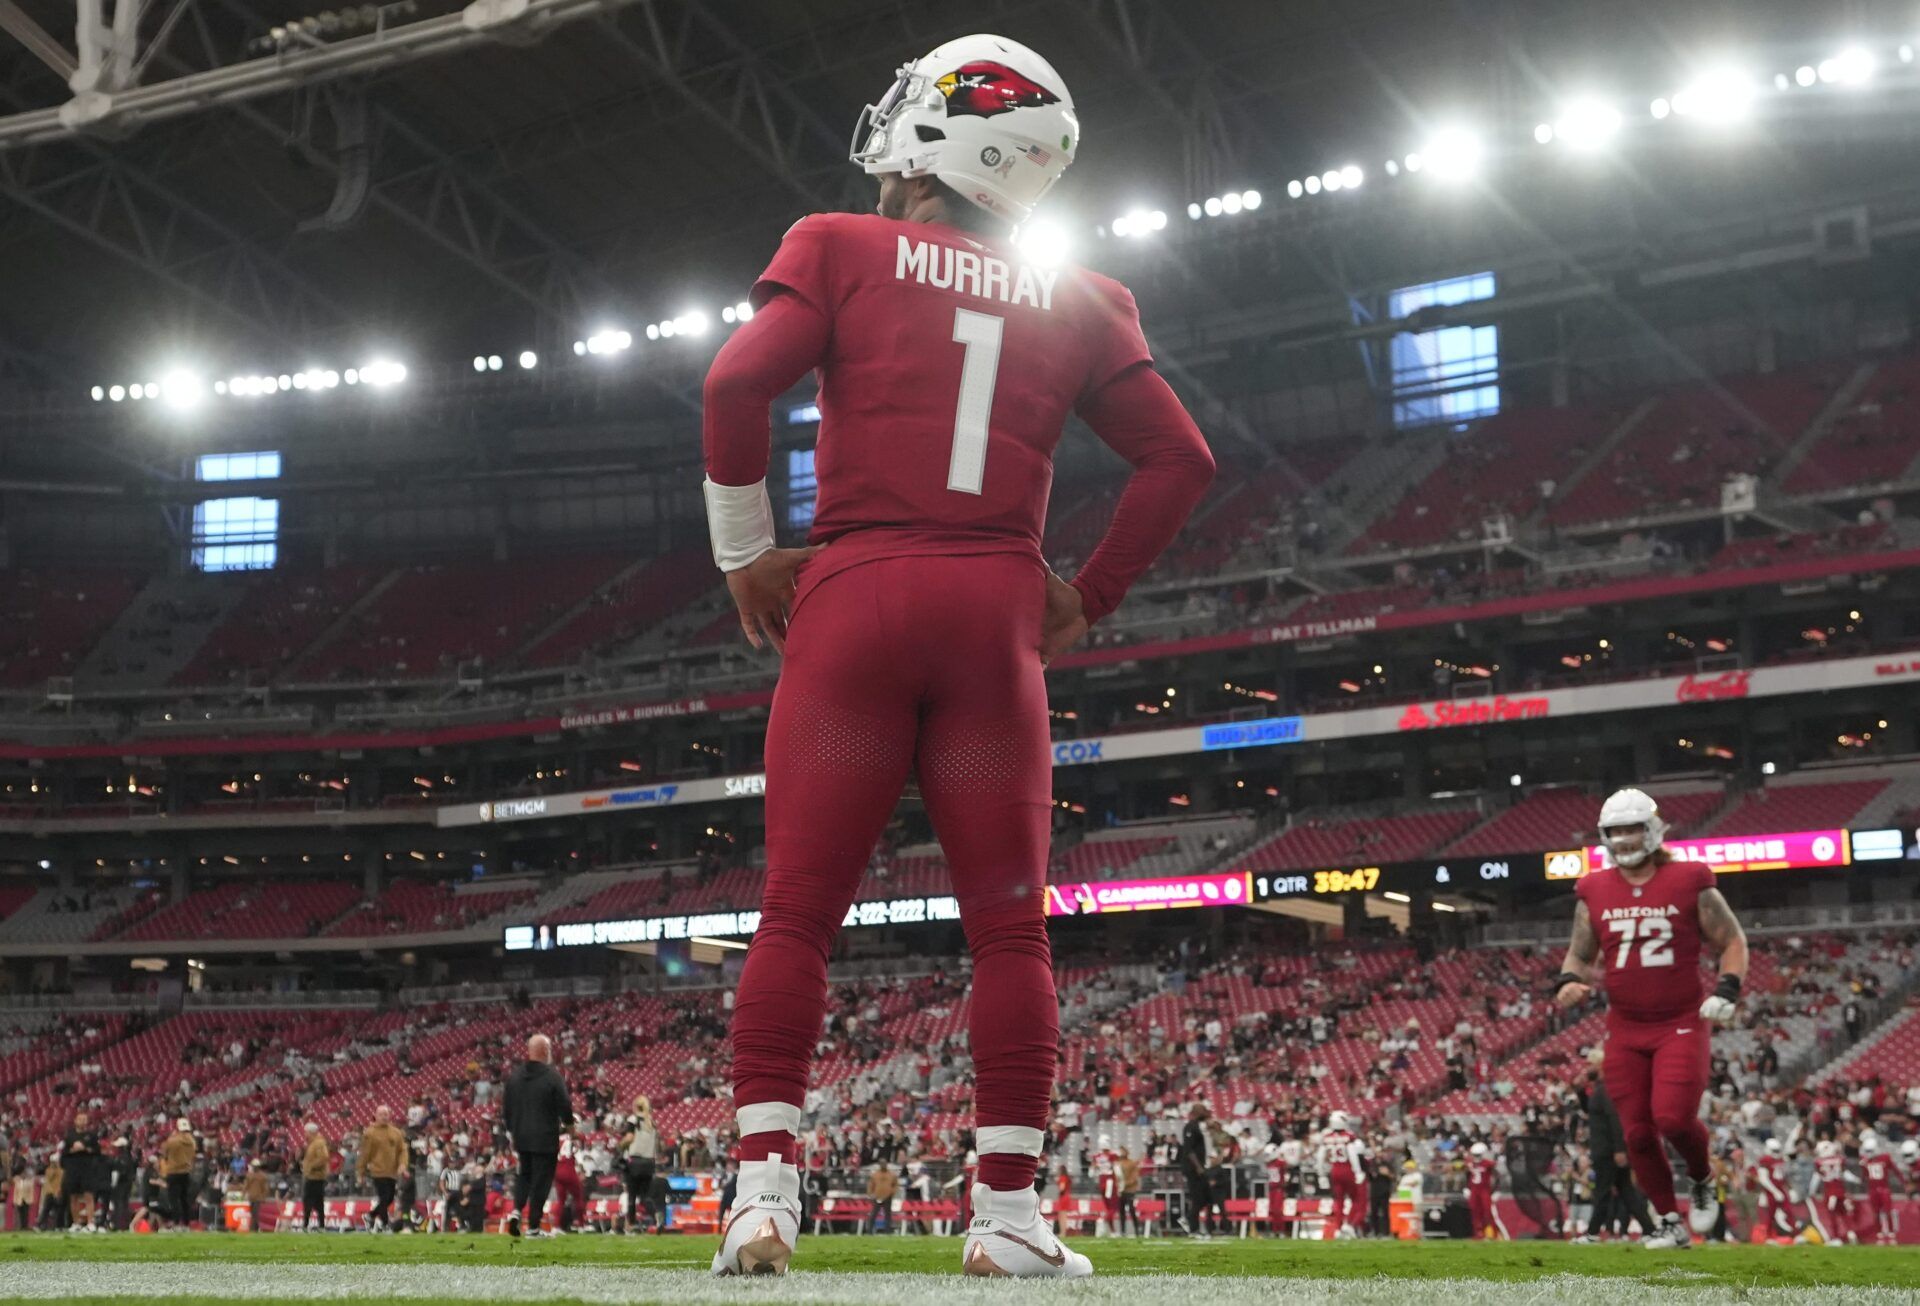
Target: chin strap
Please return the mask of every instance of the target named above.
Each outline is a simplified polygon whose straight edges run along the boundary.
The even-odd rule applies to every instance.
[[[713,556],[717,566],[725,573],[742,569],[775,546],[772,508],[764,479],[752,484],[740,486],[725,486],[706,479],[703,484]]]

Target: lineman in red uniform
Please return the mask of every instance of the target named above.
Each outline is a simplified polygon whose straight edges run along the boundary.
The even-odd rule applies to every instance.
[[[1691,1231],[1706,1235],[1717,1224],[1719,1204],[1712,1185],[1708,1134],[1698,1115],[1708,1076],[1711,1025],[1731,1022],[1749,961],[1745,935],[1705,865],[1674,860],[1660,848],[1665,829],[1653,800],[1637,789],[1617,791],[1603,806],[1597,826],[1611,865],[1580,880],[1572,938],[1555,990],[1560,1006],[1569,1007],[1587,999],[1602,968],[1609,1005],[1602,1077],[1621,1119],[1631,1166],[1661,1224],[1642,1244],[1655,1249],[1691,1247]],[[1664,1138],[1681,1153],[1692,1185],[1689,1217],[1678,1214],[1673,1176],[1660,1141]],[[1702,999],[1697,971],[1703,942],[1718,955],[1720,978],[1714,991]]]
[[[1091,1167],[1102,1203],[1103,1215],[1096,1225],[1096,1235],[1121,1236],[1121,1195],[1117,1159],[1109,1136],[1103,1135],[1099,1138],[1098,1149],[1091,1159]]]
[[[583,1180],[578,1167],[574,1139],[570,1134],[561,1137],[553,1181],[559,1230],[564,1233],[571,1232],[576,1222],[584,1219],[587,1210]]]
[[[1466,1194],[1474,1239],[1498,1239],[1502,1236],[1496,1220],[1493,1201],[1497,1164],[1486,1142],[1476,1142],[1471,1146],[1466,1164]]]
[[[1343,1110],[1330,1112],[1327,1130],[1322,1133],[1319,1142],[1321,1169],[1327,1178],[1332,1197],[1327,1237],[1356,1239],[1364,1217],[1367,1199],[1362,1171],[1366,1147],[1351,1130],[1351,1119]]]
[[[1057,1276],[1090,1273],[1085,1257],[1063,1251],[1039,1217],[1033,1184],[1055,1071],[1059,1024],[1043,905],[1052,797],[1044,665],[1110,611],[1177,533],[1211,480],[1214,462],[1197,428],[1153,367],[1130,294],[1111,279],[1026,257],[1009,237],[1074,155],[1079,129],[1064,82],[1042,57],[998,36],[953,40],[907,66],[859,124],[853,160],[881,179],[878,215],[818,214],[796,223],[751,292],[752,316],[717,355],[705,387],[706,494],[713,545],[750,641],[784,653],[766,740],[767,868],[761,917],[736,994],[732,1062],[742,1164],[736,1209],[757,1218],[730,1221],[714,1272],[784,1272],[798,1227],[798,1180],[791,1151],[825,1003],[827,955],[881,832],[913,771],[946,855],[974,963],[972,1026],[980,1178],[962,1261],[970,1273]],[[1070,584],[1049,573],[1040,549],[1055,446],[1073,413],[1135,467],[1106,536]],[[777,549],[767,481],[770,403],[811,370],[819,373],[816,511],[806,549]]]
[[[1898,1173],[1897,1163],[1885,1150],[1877,1135],[1865,1134],[1860,1141],[1861,1163],[1866,1191],[1866,1203],[1874,1229],[1876,1243],[1891,1245],[1897,1242],[1897,1231],[1891,1183]]]
[[[1792,1211],[1791,1180],[1781,1141],[1775,1137],[1766,1141],[1762,1154],[1752,1165],[1751,1183],[1758,1196],[1758,1208],[1751,1240],[1757,1244],[1770,1238],[1778,1244],[1792,1243],[1798,1232]]]

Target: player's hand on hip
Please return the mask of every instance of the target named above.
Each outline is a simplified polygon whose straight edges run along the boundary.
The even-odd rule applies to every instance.
[[[1085,618],[1082,597],[1078,589],[1049,571],[1046,583],[1046,597],[1042,625],[1040,654],[1043,665],[1049,664],[1056,656],[1070,648],[1087,634],[1091,624]]]
[[[788,615],[795,595],[797,569],[826,546],[813,546],[808,548],[767,550],[745,567],[726,573],[726,584],[739,612],[742,628],[750,644],[758,650],[770,643],[777,652],[784,654]]]
[[[1725,1026],[1732,1024],[1738,1004],[1716,994],[1708,996],[1702,1003],[1699,1009],[1700,1017],[1709,1022]]]
[[[1564,1009],[1568,1009],[1586,1000],[1593,993],[1592,985],[1575,982],[1566,984],[1557,991],[1555,998],[1557,1005]]]

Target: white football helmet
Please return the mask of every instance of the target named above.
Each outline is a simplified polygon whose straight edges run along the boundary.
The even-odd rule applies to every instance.
[[[1837,1143],[1832,1140],[1822,1140],[1817,1145],[1815,1151],[1816,1157],[1823,1159],[1831,1158],[1838,1155],[1839,1151]]]
[[[1768,1156],[1778,1157],[1783,1155],[1784,1149],[1782,1142],[1777,1138],[1768,1138],[1764,1145],[1764,1150]]]
[[[1920,1140],[1908,1139],[1901,1144],[1900,1152],[1903,1161],[1912,1162],[1920,1158]]]
[[[1870,1156],[1878,1154],[1881,1149],[1881,1143],[1877,1135],[1871,1133],[1867,1133],[1862,1135],[1859,1141],[1859,1147],[1862,1154]]]
[[[1079,140],[1079,126],[1066,85],[1048,62],[1026,46],[998,36],[979,34],[954,39],[900,68],[888,93],[862,111],[853,138],[850,159],[871,175],[898,173],[909,178],[931,174],[981,207],[1013,223],[1024,222],[1071,161]]]
[[[1598,822],[1599,833],[1610,857],[1616,865],[1628,868],[1639,867],[1661,847],[1667,828],[1653,799],[1641,790],[1630,788],[1615,792],[1603,805]]]
[[[1484,1158],[1490,1153],[1487,1144],[1483,1142],[1475,1142],[1469,1149],[1470,1155],[1476,1158]]]
[[[1348,1113],[1341,1110],[1333,1110],[1328,1117],[1328,1130],[1349,1130],[1351,1123]]]

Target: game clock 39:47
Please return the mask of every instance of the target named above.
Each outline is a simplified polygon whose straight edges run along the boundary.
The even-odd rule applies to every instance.
[[[1373,891],[1379,886],[1382,872],[1380,866],[1348,869],[1327,869],[1295,873],[1277,872],[1263,872],[1253,876],[1253,901],[1258,902],[1308,895],[1326,895]]]

